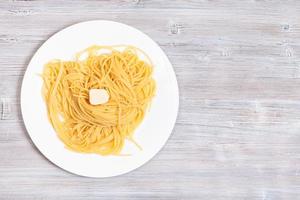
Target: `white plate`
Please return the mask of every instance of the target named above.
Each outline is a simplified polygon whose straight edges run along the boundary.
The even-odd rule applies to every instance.
[[[26,128],[32,140],[42,154],[52,162],[63,169],[78,175],[93,177],[108,177],[123,174],[133,170],[144,164],[159,152],[170,136],[176,120],[179,102],[178,87],[175,74],[171,65],[167,57],[159,46],[145,34],[134,28],[117,22],[97,20],[80,23],[70,26],[55,34],[51,37],[40,47],[31,60],[24,76],[21,93],[21,106],[23,118]],[[150,109],[145,118],[134,134],[136,140],[143,148],[142,152],[129,141],[126,141],[124,149],[122,152],[131,154],[131,156],[102,156],[94,154],[82,154],[73,152],[64,148],[64,144],[60,141],[48,120],[47,115],[46,107],[41,95],[42,80],[38,75],[42,70],[45,63],[52,59],[64,59],[69,60],[74,58],[74,54],[94,44],[103,45],[116,45],[120,44],[131,45],[138,47],[145,51],[154,63],[154,78],[157,84],[157,92]]]

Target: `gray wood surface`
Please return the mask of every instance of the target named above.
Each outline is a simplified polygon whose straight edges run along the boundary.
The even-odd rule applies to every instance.
[[[300,1],[294,0],[230,0],[226,1],[214,0],[152,0],[115,0],[91,1],[75,0],[54,1],[2,0],[0,4],[0,199],[8,200],[17,199],[27,200],[38,199],[119,199],[249,199],[273,200],[282,199],[299,199],[300,193],[300,26]],[[95,19],[103,19],[119,21],[133,26],[143,31],[160,44],[172,62],[178,79],[180,90],[180,109],[178,119],[172,135],[164,148],[155,158],[139,169],[118,177],[98,179],[80,177],[59,169],[44,158],[33,145],[24,127],[20,110],[20,89],[22,78],[31,57],[37,49],[48,37],[66,26],[82,21]]]

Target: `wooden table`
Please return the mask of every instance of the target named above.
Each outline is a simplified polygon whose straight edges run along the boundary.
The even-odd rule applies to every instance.
[[[279,1],[253,0],[232,0],[228,1],[210,0],[171,0],[167,1],[134,0],[96,1],[70,0],[52,1],[2,0],[0,6],[0,200],[20,199],[24,200],[41,199],[69,200],[86,199],[213,199],[260,199],[264,200],[285,199],[299,199],[300,191],[300,24],[300,2],[296,0]],[[21,82],[29,60],[41,44],[51,35],[65,27],[78,22],[97,19],[104,19],[122,22],[138,28],[158,42],[172,62],[178,79],[180,90],[180,111],[172,136],[159,154],[144,166],[130,173],[117,177],[101,179],[85,178],[74,175],[60,169],[49,162],[33,145],[24,127],[20,110],[20,92]]]

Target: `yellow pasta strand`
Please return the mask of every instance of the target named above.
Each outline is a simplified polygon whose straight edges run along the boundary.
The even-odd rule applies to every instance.
[[[87,153],[96,153],[102,155],[119,155],[124,145],[126,139],[134,142],[133,137],[134,131],[144,118],[147,109],[155,93],[156,86],[152,74],[153,69],[152,64],[148,56],[138,48],[130,46],[92,46],[77,54],[75,61],[67,61],[55,60],[51,61],[45,65],[42,76],[44,82],[42,90],[44,99],[47,106],[49,120],[54,128],[58,136],[68,149],[78,152]],[[104,104],[98,105],[91,105],[89,102],[89,89],[105,89],[109,94],[109,101]],[[147,61],[145,61],[138,56],[143,55]]]

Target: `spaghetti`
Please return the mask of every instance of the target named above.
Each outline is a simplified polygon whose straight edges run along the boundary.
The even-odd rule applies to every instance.
[[[47,106],[48,117],[59,138],[60,138],[67,148],[77,152],[88,153],[96,153],[102,155],[119,155],[124,145],[126,139],[130,140],[134,142],[133,137],[134,131],[143,119],[146,111],[155,93],[156,86],[152,74],[153,68],[150,60],[146,54],[136,47],[128,46],[92,46],[78,53],[74,61],[67,61],[55,60],[51,61],[45,65],[42,76],[44,81],[42,91],[45,102]],[[109,101],[100,105],[91,105],[89,102],[89,91],[92,89],[105,89],[109,95]],[[141,56],[148,59],[144,61]]]

